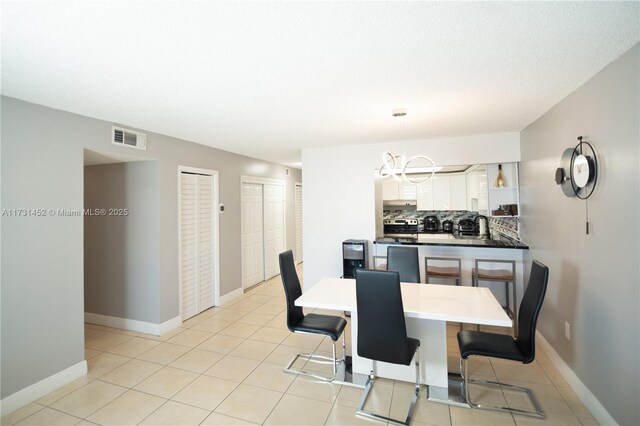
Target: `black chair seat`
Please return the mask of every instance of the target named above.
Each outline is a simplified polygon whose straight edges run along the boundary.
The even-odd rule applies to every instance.
[[[515,339],[509,335],[481,332],[470,330],[463,330],[458,333],[457,336],[461,357],[466,360],[469,356],[477,355],[518,361],[526,363],[528,358],[520,351]]]
[[[344,318],[336,316],[316,314],[307,314],[291,327],[291,331],[318,334],[329,336],[333,341],[337,341],[339,337],[342,333],[348,323]]]

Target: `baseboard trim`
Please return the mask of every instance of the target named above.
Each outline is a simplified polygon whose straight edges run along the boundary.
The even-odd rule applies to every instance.
[[[29,386],[6,397],[0,401],[0,412],[3,417],[12,412],[28,404],[37,400],[47,394],[87,374],[87,363],[85,360]]]
[[[232,291],[220,297],[220,305],[223,305],[232,301],[242,296],[243,294],[243,288],[239,288],[237,289]]]
[[[123,329],[158,336],[174,329],[180,326],[182,322],[180,317],[178,316],[160,324],[151,323],[124,318],[103,315],[85,312],[84,317],[86,322],[94,324]]]
[[[600,402],[584,384],[573,371],[564,361],[551,345],[542,335],[539,331],[536,331],[537,343],[547,355],[553,364],[568,383],[585,406],[593,415],[600,425],[617,425],[617,422]]]

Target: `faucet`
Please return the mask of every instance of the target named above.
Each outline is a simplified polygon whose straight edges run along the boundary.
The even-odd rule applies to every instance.
[[[479,235],[480,231],[480,219],[484,219],[486,227],[485,235],[487,239],[491,239],[491,235],[488,218],[486,216],[482,215],[478,215],[475,219],[475,225],[476,231]]]

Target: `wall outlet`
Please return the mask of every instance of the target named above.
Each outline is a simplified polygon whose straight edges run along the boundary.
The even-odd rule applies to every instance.
[[[567,340],[571,340],[571,327],[569,323],[565,321],[565,336]]]

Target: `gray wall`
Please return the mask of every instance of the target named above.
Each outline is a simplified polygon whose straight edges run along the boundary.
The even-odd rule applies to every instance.
[[[286,180],[287,208],[287,249],[295,246],[294,213],[294,181],[302,181],[300,170],[291,169],[291,175],[287,177],[283,166],[246,157],[158,134],[148,133],[148,151],[142,152],[112,145],[110,141],[111,123],[44,107],[11,98],[2,97],[1,207],[5,209],[26,208],[50,208],[83,209],[83,149],[128,155],[138,155],[143,159],[158,159],[160,190],[159,204],[160,212],[160,300],[159,323],[179,315],[178,291],[177,168],[181,165],[218,170],[220,174],[220,199],[227,208],[220,218],[220,274],[222,295],[241,287],[240,176],[244,174]],[[2,264],[1,339],[2,351],[1,374],[1,398],[7,396],[83,360],[83,217],[10,217],[2,216]]]
[[[640,351],[639,323],[640,278],[638,261],[640,257],[639,196],[640,124],[639,49],[638,44],[524,130],[521,135],[522,162],[520,169],[522,223],[522,237],[531,247],[529,261],[535,258],[550,266],[550,281],[539,324],[538,329],[575,373],[620,424],[640,424],[640,413],[636,398],[640,393],[640,372],[638,358]],[[597,190],[588,202],[593,234],[585,235],[585,202],[575,198],[567,198],[552,180],[564,149],[575,145],[580,134],[595,145],[600,166]],[[571,323],[571,341],[564,337],[564,321]]]
[[[89,209],[128,209],[127,216],[84,216],[84,311],[92,313],[154,323],[160,323],[160,247],[159,243],[160,225],[160,210],[159,164],[156,160],[91,166],[84,167],[84,208]]]

